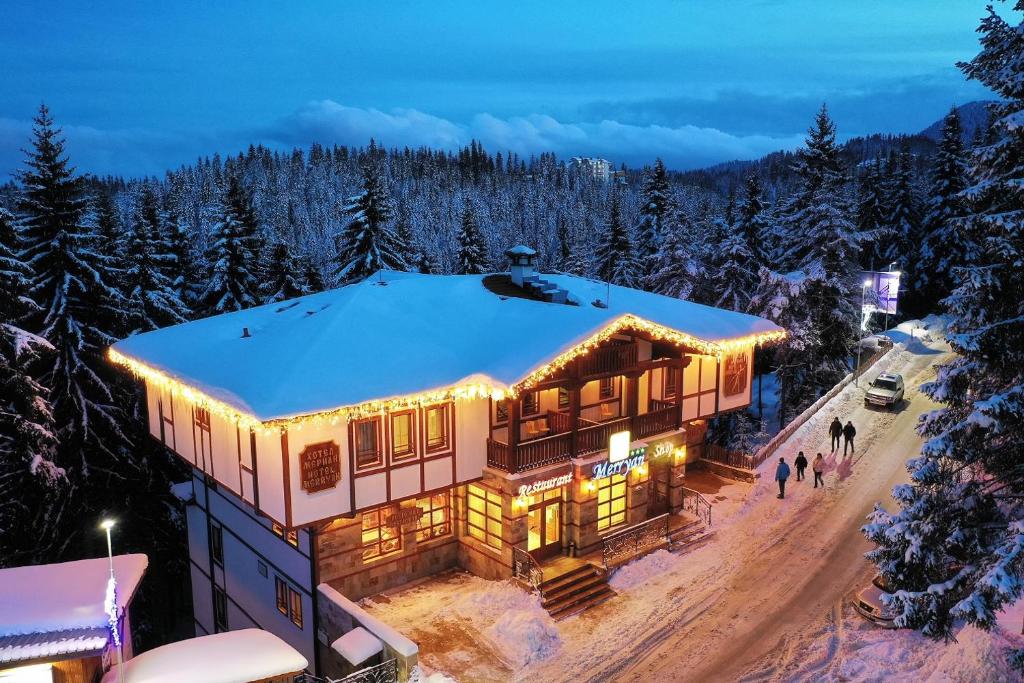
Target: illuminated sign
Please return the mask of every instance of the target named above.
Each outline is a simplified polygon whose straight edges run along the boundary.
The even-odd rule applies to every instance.
[[[864,302],[864,313],[871,313],[875,312],[893,314],[897,312],[898,297],[901,272],[897,271],[889,271],[883,272],[867,271],[862,273],[862,279],[866,286]]]
[[[609,438],[609,462],[619,462],[629,457],[630,453],[631,433],[627,430],[611,434]]]
[[[625,457],[617,461],[612,461],[610,457],[608,461],[598,463],[594,465],[592,473],[592,479],[600,479],[614,475],[625,475],[630,471],[640,467],[644,464],[646,453],[646,446],[642,446],[631,450],[627,449]]]
[[[530,484],[518,486],[518,496],[523,497],[569,484],[572,480],[572,473],[570,473],[536,481]]]
[[[424,508],[418,507],[410,507],[406,508],[402,508],[397,512],[387,516],[385,520],[385,526],[394,529],[399,528],[403,525],[410,524],[419,520],[425,512]]]

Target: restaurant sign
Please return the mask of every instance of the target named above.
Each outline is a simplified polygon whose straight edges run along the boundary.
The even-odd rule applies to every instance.
[[[406,524],[410,524],[419,520],[425,512],[424,508],[418,507],[407,507],[399,509],[396,513],[388,515],[385,519],[385,526],[389,528],[398,528]]]
[[[334,442],[323,442],[307,445],[299,454],[301,488],[308,493],[314,493],[333,488],[340,482],[341,476],[340,451],[338,444]]]
[[[572,480],[571,470],[569,473],[538,480],[531,483],[519,486],[517,494],[520,497],[524,497],[562,486],[570,484]]]

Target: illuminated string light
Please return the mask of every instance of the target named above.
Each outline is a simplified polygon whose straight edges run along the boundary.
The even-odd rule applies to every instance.
[[[299,430],[305,425],[336,425],[342,420],[349,420],[452,400],[466,400],[488,398],[498,401],[517,396],[556,374],[577,359],[587,355],[614,336],[626,331],[641,332],[656,341],[674,344],[705,355],[720,357],[732,352],[779,341],[787,336],[783,330],[714,341],[706,341],[627,313],[581,343],[531,372],[521,381],[510,387],[498,384],[474,383],[449,387],[412,395],[366,402],[315,413],[263,421],[174,378],[159,370],[110,348],[108,352],[109,360],[159,388],[171,392],[187,401],[241,427],[269,433],[274,431]]]

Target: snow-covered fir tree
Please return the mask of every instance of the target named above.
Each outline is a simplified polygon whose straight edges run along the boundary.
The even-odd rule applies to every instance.
[[[349,201],[344,209],[349,222],[337,239],[337,251],[335,275],[341,285],[361,281],[381,269],[402,271],[410,269],[407,261],[408,245],[402,243],[393,225],[394,208],[378,165],[369,163],[363,166],[363,188],[361,193]]]
[[[462,214],[461,227],[458,237],[457,273],[462,274],[479,274],[488,272],[488,263],[487,244],[478,224],[472,203],[467,201]]]
[[[674,221],[667,228],[662,247],[658,255],[650,282],[651,291],[676,298],[689,299],[697,283],[703,279],[702,269],[695,259],[691,234],[687,228]]]
[[[201,299],[203,312],[208,315],[247,309],[259,303],[259,282],[252,269],[259,260],[254,237],[258,229],[250,203],[237,179],[232,176],[226,193],[222,201],[219,220],[214,229],[212,244],[208,258],[212,266],[212,273]]]
[[[645,173],[645,181],[642,193],[643,202],[640,211],[636,232],[635,258],[637,271],[636,279],[645,285],[656,268],[656,260],[666,229],[666,224],[673,210],[671,189],[663,161],[659,157],[652,168]]]
[[[168,273],[173,272],[176,261],[161,233],[161,223],[155,197],[148,187],[143,190],[134,216],[125,251],[125,268],[123,278],[124,293],[126,300],[130,333],[144,332],[183,322],[187,319],[188,308],[180,298]]]
[[[870,245],[875,241],[881,239],[886,227],[887,218],[886,211],[885,181],[881,157],[876,155],[873,161],[866,162],[857,182],[857,228],[865,244]],[[872,268],[875,259],[870,247],[862,250],[861,265],[866,269]]]
[[[283,241],[279,241],[271,248],[264,289],[263,303],[272,303],[292,299],[311,293],[308,285],[303,279],[303,273],[298,259],[294,257],[288,244]]]
[[[307,264],[304,273],[303,280],[310,293],[315,293],[327,290],[327,287],[322,272],[319,266],[310,260]]]
[[[1024,280],[1021,256],[1024,251],[1024,21],[1012,26],[990,7],[980,26],[982,51],[960,69],[999,95],[1003,101],[989,105],[995,139],[968,154],[968,186],[962,193],[965,216],[951,219],[958,230],[981,238],[981,253],[952,268],[955,288],[945,302],[949,322],[947,339],[957,355],[954,360],[939,367],[937,379],[921,389],[944,406],[924,415],[919,430],[927,438],[919,457],[908,461],[911,483],[893,489],[899,509],[890,514],[878,506],[864,532],[878,546],[869,555],[896,590],[889,602],[897,613],[896,625],[915,628],[934,638],[951,639],[963,622],[990,630],[1000,609],[1018,602],[1024,592],[1024,472],[1020,465],[1024,446]],[[1011,662],[1024,672],[1024,649],[1012,652]],[[1024,0],[1017,0],[1015,12],[1024,12]]]
[[[895,264],[908,273],[915,265],[912,253],[920,237],[921,223],[920,201],[917,195],[917,189],[914,185],[911,165],[912,161],[909,149],[904,147],[890,164],[889,178],[885,190],[885,207],[888,209],[880,236],[871,242],[871,257],[868,267],[873,270],[884,270]]]
[[[622,218],[620,199],[617,193],[612,194],[606,226],[595,251],[596,269],[596,276],[604,281],[620,285],[631,286],[635,283],[636,267],[632,241],[627,227]]]
[[[960,116],[954,107],[943,121],[942,133],[933,167],[926,212],[922,222],[923,237],[919,246],[914,279],[908,283],[908,294],[916,304],[914,313],[924,314],[938,310],[928,308],[943,300],[953,289],[952,268],[977,261],[979,245],[973,244],[968,234],[958,231],[955,220],[964,215],[964,201],[962,194],[966,186],[965,169],[965,154]]]
[[[745,311],[757,284],[756,275],[758,267],[744,234],[737,224],[728,228],[725,238],[718,246],[714,260],[711,265],[713,274],[710,279],[714,286],[716,296],[714,306],[735,311]]]
[[[123,301],[120,293],[103,280],[104,258],[98,249],[96,236],[82,225],[86,204],[80,180],[73,173],[64,152],[64,141],[44,104],[35,119],[31,149],[27,153],[26,168],[19,175],[21,186],[19,208],[21,215],[22,257],[32,272],[29,294],[39,308],[28,324],[53,347],[39,380],[48,388],[56,422],[60,430],[60,467],[77,467],[83,476],[89,472],[90,460],[103,454],[117,458],[126,442],[116,390],[117,376],[104,358],[105,349],[116,340],[95,322],[114,319]]]
[[[763,198],[763,192],[759,175],[755,172],[750,172],[745,179],[743,194],[737,210],[737,226],[751,254],[751,258],[757,266],[766,265],[772,246],[768,244],[771,219],[769,208]],[[751,274],[752,278],[757,279],[757,273],[756,268]]]
[[[161,211],[161,231],[168,246],[171,287],[177,298],[183,305],[189,318],[197,305],[201,294],[201,274],[202,270],[192,237],[186,225],[175,209]]]

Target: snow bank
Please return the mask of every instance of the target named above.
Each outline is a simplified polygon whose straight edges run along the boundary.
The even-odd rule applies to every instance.
[[[109,575],[109,561],[106,557],[53,564],[17,567],[0,570],[0,636],[29,634],[88,628],[106,628],[109,619],[103,609]],[[148,558],[143,554],[114,556],[114,568],[117,581],[118,605],[122,609],[130,602],[148,566]]]
[[[124,663],[124,683],[234,683],[267,679],[304,671],[309,663],[300,653],[274,634],[258,629],[243,629],[194,638],[165,645],[143,653]],[[102,679],[102,683],[118,683],[118,668],[115,664]]]
[[[608,582],[616,592],[627,592],[635,588],[649,585],[650,581],[676,568],[681,563],[683,558],[665,549],[661,549],[632,561],[616,570]]]
[[[561,647],[561,639],[554,621],[541,605],[538,596],[528,593],[510,581],[492,581],[471,577],[465,590],[461,592],[447,609],[443,611],[469,620],[505,662],[514,668],[519,668],[533,661],[546,659]]]
[[[421,665],[417,665],[411,670],[409,678],[409,683],[457,683],[457,680],[441,672],[428,672],[426,668]]]

